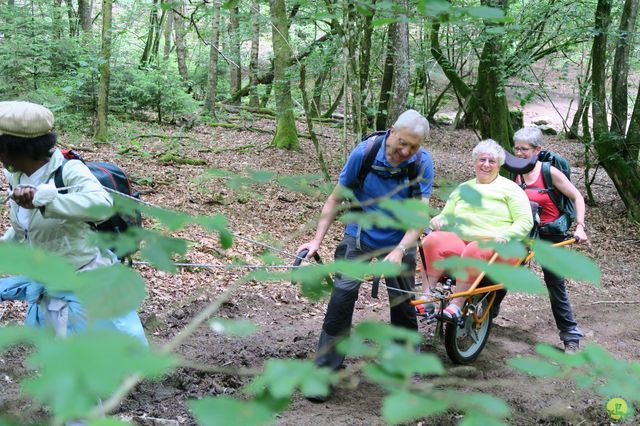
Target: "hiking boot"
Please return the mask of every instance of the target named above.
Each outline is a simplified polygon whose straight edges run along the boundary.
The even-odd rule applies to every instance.
[[[573,341],[565,341],[564,344],[564,352],[567,354],[575,354],[580,351],[579,342],[580,341],[571,340]]]
[[[325,402],[329,400],[333,392],[333,386],[329,386],[329,391],[327,395],[317,395],[305,396],[305,398],[309,401],[313,403],[321,403]]]

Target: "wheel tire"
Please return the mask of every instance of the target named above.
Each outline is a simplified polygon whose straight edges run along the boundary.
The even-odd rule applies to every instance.
[[[464,319],[464,324],[461,328],[458,324],[450,323],[446,323],[445,328],[445,346],[448,356],[454,363],[466,365],[475,361],[483,349],[488,339],[491,330],[492,322],[491,311],[477,330],[473,328],[474,319],[473,315],[467,315]],[[485,294],[473,296],[472,302],[475,306],[481,299],[482,301],[479,307],[484,312],[491,296],[487,297],[482,300]],[[466,305],[463,311],[466,312]]]

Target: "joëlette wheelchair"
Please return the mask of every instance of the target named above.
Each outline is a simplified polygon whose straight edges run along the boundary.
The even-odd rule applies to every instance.
[[[500,303],[506,294],[506,290],[503,284],[490,282],[482,271],[467,291],[455,292],[455,279],[445,274],[439,281],[431,299],[415,300],[411,302],[416,307],[428,302],[435,302],[437,307],[433,313],[418,313],[428,323],[435,323],[434,340],[439,341],[443,339],[447,354],[454,363],[461,364],[470,364],[477,359],[487,342],[492,326],[492,320],[498,315]],[[536,159],[524,160],[508,154],[504,167],[510,172],[516,174],[526,174],[534,168]],[[455,320],[450,320],[440,315],[451,300],[462,296],[466,299],[461,311],[461,315]],[[531,205],[534,218],[534,226],[530,234],[531,239],[538,236],[539,220],[539,206],[532,201]],[[426,263],[421,243],[418,248],[421,261],[418,268],[421,279],[425,280]],[[526,264],[533,258],[534,253],[530,251],[516,266]],[[557,247],[572,244],[577,240],[571,238],[553,245]],[[487,263],[492,264],[499,256],[496,252]]]
[[[493,319],[498,315],[499,305],[506,294],[506,290],[503,284],[493,283],[486,278],[483,271],[476,279],[468,290],[460,292],[455,291],[456,279],[446,274],[441,277],[436,287],[432,291],[431,298],[411,301],[412,305],[417,306],[430,302],[437,303],[435,311],[428,313],[418,311],[417,315],[422,316],[427,323],[435,323],[435,329],[433,335],[434,343],[443,340],[447,354],[454,363],[466,365],[472,363],[477,359],[487,342],[491,329]],[[450,300],[463,296],[465,299],[460,316],[453,321],[439,314],[447,307]],[[419,273],[424,281],[424,273],[425,267],[424,253],[419,245],[420,259]],[[520,260],[515,267],[529,262],[535,254],[530,251],[525,258]],[[576,239],[570,239],[553,245],[562,246],[574,243]],[[495,253],[487,263],[492,264],[497,258],[499,254]]]

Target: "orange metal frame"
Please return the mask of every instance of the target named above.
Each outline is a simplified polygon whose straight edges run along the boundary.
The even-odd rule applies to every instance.
[[[451,294],[443,298],[437,298],[416,300],[410,301],[413,306],[431,302],[438,302],[442,300],[449,300],[460,297],[464,297],[468,299],[473,296],[487,293],[499,290],[504,289],[504,284],[495,284],[482,287],[478,287],[486,273],[483,271],[476,279],[468,290]],[[491,299],[481,318],[478,318],[474,312],[474,322],[476,326],[479,326],[485,319],[488,314],[496,296],[494,293]],[[534,255],[533,251],[529,251],[526,257],[513,266],[518,266],[523,263],[527,263],[532,259]],[[559,247],[569,245],[575,242],[575,238],[572,238],[552,245],[555,247]],[[495,253],[488,262],[488,264],[492,264],[497,258],[499,254]]]

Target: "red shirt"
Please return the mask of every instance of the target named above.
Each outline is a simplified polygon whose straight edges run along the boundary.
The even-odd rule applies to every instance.
[[[537,178],[532,184],[527,184],[525,192],[530,201],[537,202],[541,208],[540,215],[541,225],[554,221],[560,216],[560,212],[547,191],[539,191],[545,188],[541,169]],[[516,176],[516,182],[520,185],[520,176]]]

